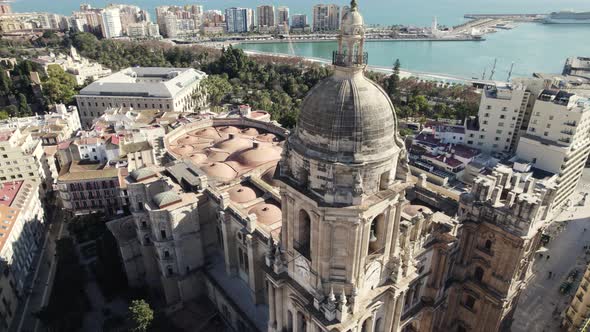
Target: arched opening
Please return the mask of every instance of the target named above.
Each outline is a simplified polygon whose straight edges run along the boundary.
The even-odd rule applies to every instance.
[[[375,323],[374,331],[377,332],[383,332],[383,320],[382,318],[378,318]]]
[[[484,248],[485,250],[490,251],[491,251],[492,247],[492,241],[488,239],[485,243]]]
[[[293,315],[291,311],[288,311],[287,314],[287,332],[292,332],[293,330]]]
[[[474,279],[478,281],[482,281],[484,275],[484,271],[480,266],[476,267],[474,274]]]
[[[388,188],[389,187],[390,177],[390,171],[388,171],[381,174],[380,179],[379,188],[380,190],[384,190]]]
[[[311,260],[310,246],[311,224],[311,220],[309,214],[304,210],[300,210],[299,214],[298,221],[295,233],[296,236],[294,240],[295,241],[294,246],[297,251],[303,256],[310,260]]]
[[[364,332],[373,332],[373,321],[372,317],[368,317],[363,323],[361,331]]]
[[[375,217],[371,223],[369,234],[369,239],[368,254],[373,254],[378,253],[383,250],[384,246],[384,216],[385,215],[381,214]]]
[[[305,317],[301,312],[297,312],[297,331],[306,331],[307,329],[307,322]]]

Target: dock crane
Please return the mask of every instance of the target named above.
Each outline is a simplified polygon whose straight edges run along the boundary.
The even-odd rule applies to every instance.
[[[489,80],[492,80],[496,70],[497,62],[497,58],[495,58],[491,73],[490,72]]]

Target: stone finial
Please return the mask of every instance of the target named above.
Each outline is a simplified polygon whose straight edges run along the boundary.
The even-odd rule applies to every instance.
[[[280,274],[285,271],[285,267],[283,263],[281,255],[280,246],[276,246],[275,254],[274,257],[274,261],[273,270],[276,274]]]
[[[257,223],[257,216],[254,214],[250,214],[246,219],[246,228],[249,233],[254,233],[255,229],[256,231]]]
[[[344,306],[345,304],[346,306],[347,302],[345,291],[343,287],[341,292],[339,300],[340,304]]]
[[[356,10],[358,9],[358,5],[356,0],[351,0],[350,6],[351,10]]]
[[[332,286],[329,294],[328,299],[329,302],[334,303],[336,300],[335,294],[334,293],[333,288]]]

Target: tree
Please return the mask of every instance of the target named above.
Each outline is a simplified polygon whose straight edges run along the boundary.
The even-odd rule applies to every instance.
[[[135,325],[134,331],[141,332],[145,332],[148,328],[152,322],[154,318],[154,313],[147,302],[143,300],[134,300],[129,308],[131,315],[131,319]]]
[[[19,93],[18,98],[19,99],[18,112],[19,117],[21,117],[30,116],[32,113],[31,109],[28,103],[27,99],[25,95],[21,93]]]
[[[215,106],[219,105],[232,90],[232,86],[228,80],[226,75],[210,75],[203,81],[203,85],[208,95],[209,100],[212,105]]]
[[[391,99],[396,101],[399,100],[400,78],[400,70],[401,64],[398,58],[394,63],[393,72],[388,78],[386,82],[386,89]]]
[[[13,86],[12,85],[12,81],[8,76],[6,72],[7,71],[1,70],[0,73],[0,94],[4,96],[6,96],[10,94],[12,90]]]
[[[47,70],[48,75],[43,85],[43,92],[47,100],[47,104],[64,103],[70,103],[76,93],[77,83],[74,77],[66,72],[58,65],[50,65]]]

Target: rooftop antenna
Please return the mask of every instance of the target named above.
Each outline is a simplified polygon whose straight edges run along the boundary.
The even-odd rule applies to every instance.
[[[495,73],[497,62],[497,58],[495,58],[493,67],[492,68],[491,74],[490,75],[489,80],[492,80]]]
[[[511,82],[510,81],[513,71],[515,63],[513,62],[512,62],[510,70],[508,76],[507,82]]]

